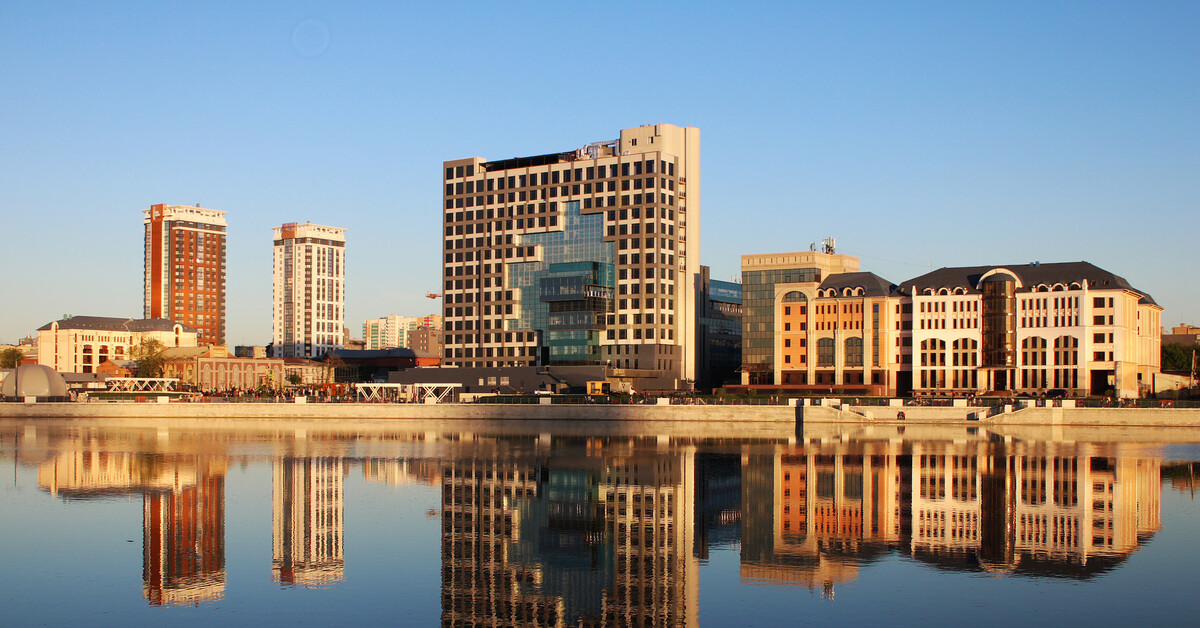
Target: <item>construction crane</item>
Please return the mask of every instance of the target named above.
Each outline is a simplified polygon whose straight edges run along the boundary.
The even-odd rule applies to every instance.
[[[439,293],[428,292],[425,296],[430,299],[437,299],[442,297],[443,296]]]

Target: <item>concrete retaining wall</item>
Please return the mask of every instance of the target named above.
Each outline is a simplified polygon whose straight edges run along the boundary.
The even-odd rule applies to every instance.
[[[444,404],[388,404],[198,403],[47,403],[43,404],[0,404],[0,418],[164,418],[168,419],[189,418],[222,419],[226,418],[408,420],[543,420],[566,421],[650,421],[794,423],[797,409],[785,406],[701,406],[548,404],[544,405]]]
[[[1200,409],[1128,408],[1039,408],[1033,407],[995,416],[982,422],[998,425],[1050,425],[1105,426],[1200,427]]]
[[[464,421],[500,423],[519,421],[538,421],[567,424],[612,422],[718,426],[735,426],[740,430],[754,426],[792,428],[800,417],[804,423],[879,424],[897,423],[895,407],[861,406],[844,410],[830,406],[610,405],[543,404],[535,405],[447,404],[430,405],[412,404],[172,403],[62,403],[28,404],[0,403],[0,420],[55,419],[61,420],[100,419],[168,421],[174,425],[186,420],[224,421],[245,420],[293,421],[334,420],[361,422],[400,421]],[[1070,408],[1028,408],[976,421],[968,421],[969,416],[985,407],[903,407],[907,419],[902,424],[924,423],[982,425],[1039,425],[1200,427],[1200,409]]]

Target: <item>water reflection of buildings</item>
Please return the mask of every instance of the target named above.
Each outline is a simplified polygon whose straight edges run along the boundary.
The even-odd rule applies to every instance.
[[[144,517],[143,576],[145,597],[153,604],[191,603],[222,598],[225,587],[225,470],[222,462],[200,470],[193,485],[166,492],[149,493],[144,498]]]
[[[536,565],[519,563],[509,558],[511,545],[520,540],[520,512],[516,505],[518,501],[535,498],[537,494],[536,468],[532,462],[501,455],[447,461],[443,466],[442,499],[442,554],[443,626],[510,626],[523,625],[554,626],[562,623],[563,604],[553,596],[538,594],[534,589],[541,584],[541,575]]]
[[[885,444],[867,444],[860,454],[846,455],[838,451],[811,453],[789,452],[781,449],[768,454],[749,454],[743,457],[743,497],[742,576],[751,582],[797,584],[832,595],[834,583],[855,581],[860,563],[874,559],[901,541],[903,509],[899,503],[906,489],[897,449]]]
[[[1087,577],[1107,571],[1160,527],[1160,459],[1121,455],[1119,446],[1067,445],[1027,445],[1020,443],[912,443],[910,451],[902,451],[898,443],[844,443],[744,455],[743,459],[743,499],[742,576],[752,582],[802,584],[831,596],[835,584],[854,581],[859,567],[893,548],[943,568],[1023,573],[1040,576]]]
[[[963,456],[959,447],[949,451],[945,446],[924,447],[915,444],[912,460],[914,484],[913,514],[914,524],[912,549],[914,556],[924,555],[943,563],[965,558],[988,570],[1032,572],[1040,575],[1085,576],[1102,572],[1137,548],[1141,539],[1156,531],[1160,525],[1160,459],[1123,456],[1087,444],[1046,448],[1020,444],[1006,447],[978,445],[980,450]]]
[[[443,469],[443,624],[449,626],[684,625],[695,624],[698,563],[692,555],[693,524],[694,455],[690,450],[658,453],[632,450],[615,455],[590,454],[577,457],[540,457],[495,454],[447,462]]]
[[[436,487],[440,481],[440,462],[434,459],[408,459],[368,458],[363,461],[363,471],[364,481],[395,486],[411,484],[422,484]]]
[[[272,476],[273,534],[273,578],[280,583],[310,586],[319,586],[342,580],[344,573],[344,468],[340,458],[299,458],[286,456],[274,459]]]
[[[76,499],[84,499],[121,494],[143,494],[143,593],[151,604],[186,604],[222,598],[225,587],[225,494],[225,463],[211,457],[126,452],[82,443],[78,449],[63,452],[38,466],[39,487],[54,494]]]
[[[963,441],[845,441],[809,445],[727,442],[696,450],[690,444],[652,439],[464,438],[449,457],[415,449],[413,457],[389,456],[362,460],[365,481],[395,484],[438,482],[442,491],[442,606],[444,626],[695,625],[700,563],[711,547],[741,547],[741,576],[748,583],[796,585],[831,596],[837,584],[855,582],[863,565],[895,553],[944,569],[1086,579],[1113,569],[1159,528],[1162,480],[1167,477],[1178,490],[1194,491],[1193,466],[1164,467],[1157,451],[1121,444],[1039,443],[983,435]],[[39,461],[38,484],[44,490],[71,500],[140,493],[144,508],[143,584],[145,597],[153,604],[191,603],[222,598],[225,588],[225,458],[217,454],[134,453],[166,445],[161,437],[152,444],[68,439],[63,452]],[[280,456],[273,460],[273,579],[281,583],[316,587],[344,578],[344,479],[349,458],[339,447],[327,447],[319,457]]]
[[[601,489],[616,548],[614,582],[605,600],[605,624],[627,626],[662,626],[695,625],[698,599],[698,563],[693,555],[695,475],[695,452],[691,447],[676,450],[655,452],[640,451],[626,456],[616,456],[608,460]]]

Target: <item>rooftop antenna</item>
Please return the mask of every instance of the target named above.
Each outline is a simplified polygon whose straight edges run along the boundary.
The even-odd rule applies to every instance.
[[[836,238],[831,236],[827,238],[822,240],[822,251],[827,254],[835,254],[836,250]]]

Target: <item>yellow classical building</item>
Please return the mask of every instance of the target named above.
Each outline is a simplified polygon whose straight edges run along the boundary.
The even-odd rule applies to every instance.
[[[141,319],[88,316],[71,316],[47,324],[38,329],[38,362],[60,372],[91,373],[105,360],[124,360],[129,358],[131,348],[146,340],[158,340],[164,348],[197,346],[197,331],[190,326],[164,319]]]
[[[1134,397],[1149,393],[1160,367],[1161,306],[1120,276],[1085,262],[942,268],[895,285],[871,273],[857,271],[857,259],[843,255],[809,252],[775,255],[782,260],[807,255],[806,264],[790,263],[787,269],[763,268],[764,255],[743,256],[743,386],[806,392],[887,395],[965,395],[998,392],[1040,394],[1056,390],[1071,396],[1096,395]]]

